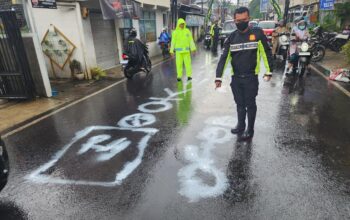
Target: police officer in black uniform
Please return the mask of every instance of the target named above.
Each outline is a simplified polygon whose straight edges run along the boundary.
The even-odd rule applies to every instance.
[[[220,28],[218,24],[218,23],[217,19],[212,26],[210,32],[210,34],[212,38],[212,51],[215,55],[217,53],[217,49],[219,40]]]
[[[217,88],[221,87],[222,77],[225,65],[231,61],[232,69],[233,69],[231,87],[237,107],[238,122],[235,128],[230,131],[234,134],[240,134],[238,141],[246,141],[251,139],[254,134],[254,126],[257,110],[256,99],[259,84],[258,75],[260,71],[260,63],[261,57],[265,65],[266,71],[264,75],[264,80],[268,82],[271,78],[272,66],[272,59],[271,50],[267,43],[267,39],[263,32],[260,28],[250,28],[248,24],[249,22],[249,9],[245,7],[240,7],[234,11],[234,17],[237,28],[227,39],[224,44],[224,50],[217,67],[216,72],[216,78],[215,83]],[[246,114],[248,119],[248,126],[246,130]]]

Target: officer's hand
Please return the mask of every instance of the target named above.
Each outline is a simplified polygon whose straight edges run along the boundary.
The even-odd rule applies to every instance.
[[[263,81],[269,82],[271,80],[272,76],[271,74],[265,74],[263,78],[265,80]]]
[[[216,80],[215,83],[215,89],[217,89],[221,87],[222,83],[222,81]]]
[[[192,51],[192,54],[195,55],[196,55],[196,51]]]
[[[174,53],[170,53],[170,56],[173,57],[174,57]]]

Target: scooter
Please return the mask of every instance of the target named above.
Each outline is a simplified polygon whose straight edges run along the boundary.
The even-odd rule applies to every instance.
[[[137,73],[141,71],[145,72],[147,74],[151,71],[152,67],[152,64],[148,54],[148,49],[146,45],[145,46],[144,53],[142,57],[142,64],[138,63],[138,59],[131,56],[125,53],[122,54],[122,60],[121,62],[123,71],[126,78],[131,79]]]
[[[8,155],[4,142],[3,142],[0,137],[0,191],[4,188],[7,183],[9,174],[9,160]]]
[[[211,36],[208,32],[207,34],[205,34],[204,42],[204,46],[208,51],[210,49],[211,45]]]
[[[276,58],[280,60],[285,61],[287,60],[287,56],[290,43],[290,34],[288,33],[279,33],[278,36],[278,46],[276,56]]]
[[[163,57],[169,56],[170,55],[169,52],[169,43],[167,42],[160,42],[159,44],[161,48]]]

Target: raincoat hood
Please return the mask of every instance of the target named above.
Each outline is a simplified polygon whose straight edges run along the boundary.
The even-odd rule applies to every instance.
[[[180,24],[184,24],[184,30],[186,27],[186,23],[184,19],[181,18],[179,19],[178,20],[176,29],[180,29]]]

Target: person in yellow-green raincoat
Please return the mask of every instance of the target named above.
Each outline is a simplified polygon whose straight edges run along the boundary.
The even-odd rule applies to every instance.
[[[171,42],[170,54],[173,55],[175,51],[176,59],[177,80],[180,81],[182,80],[183,70],[183,64],[185,64],[187,79],[190,80],[192,79],[191,55],[191,52],[195,52],[196,48],[195,44],[193,40],[192,34],[188,28],[186,28],[186,23],[184,19],[180,18],[177,23],[177,28],[173,31],[172,35]]]

